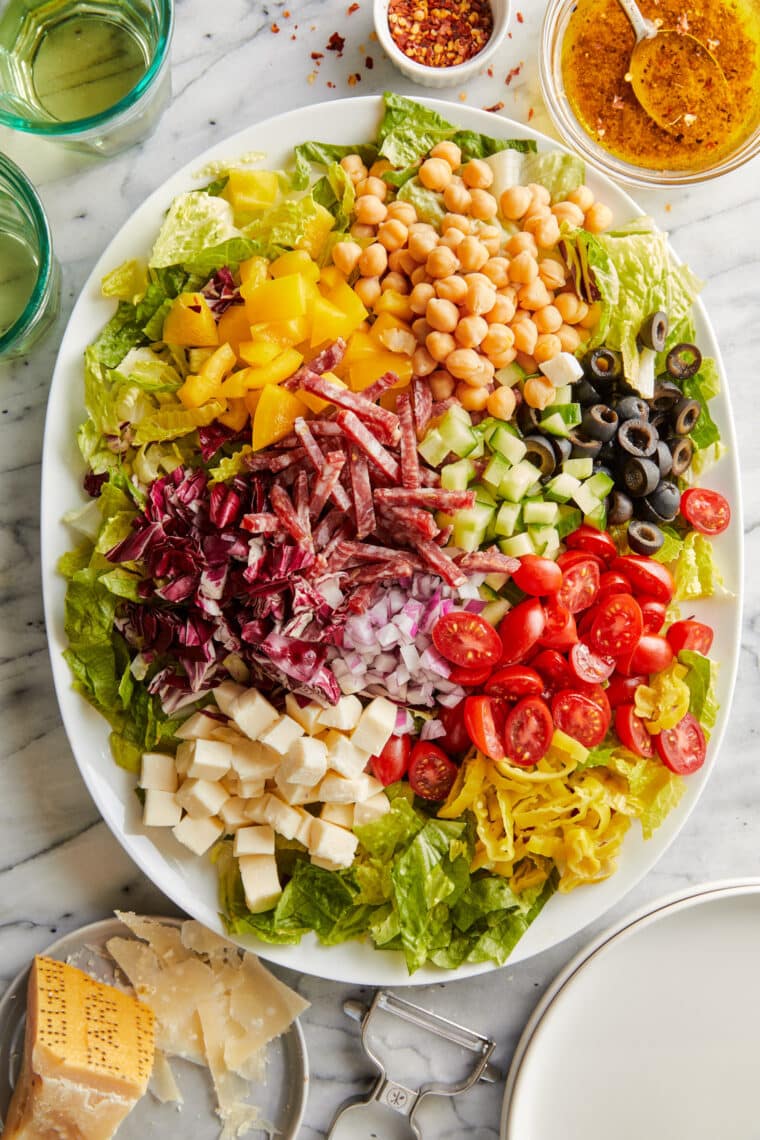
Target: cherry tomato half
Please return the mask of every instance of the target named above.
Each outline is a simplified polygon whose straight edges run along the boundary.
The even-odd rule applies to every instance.
[[[619,705],[634,702],[636,689],[643,684],[648,684],[648,676],[641,674],[634,674],[628,677],[617,672],[611,679],[605,692],[610,705],[613,709]]]
[[[706,743],[704,733],[699,723],[691,713],[687,713],[672,729],[665,730],[654,737],[656,750],[662,761],[671,771],[683,775],[691,774],[703,765],[706,755]]]
[[[471,748],[471,741],[465,724],[464,715],[465,698],[453,707],[441,707],[437,714],[446,731],[446,735],[438,739],[439,746],[450,756],[462,756]]]
[[[505,747],[508,758],[515,764],[522,767],[529,767],[535,765],[547,751],[553,735],[553,725],[551,713],[545,701],[538,697],[525,697],[516,704],[507,716],[504,732]]]
[[[637,715],[633,704],[620,704],[615,711],[615,731],[624,746],[637,755],[646,758],[652,758],[654,754],[654,740],[647,730],[641,717]]]
[[[539,640],[540,644],[544,647],[562,651],[569,649],[578,639],[575,617],[565,605],[558,601],[556,597],[551,597],[544,603],[545,625]]]
[[[481,615],[461,610],[455,610],[443,615],[436,623],[432,631],[432,640],[439,653],[456,666],[471,668],[496,665],[501,655],[501,643],[495,630]]]
[[[498,627],[498,632],[502,646],[501,665],[518,663],[523,660],[541,636],[545,623],[544,609],[540,601],[533,597],[519,603],[507,612]]]
[[[598,706],[606,720],[607,726],[611,722],[612,716],[611,706],[607,697],[606,689],[599,683],[589,683],[574,681],[575,691],[587,697]]]
[[[617,550],[614,540],[606,531],[601,531],[587,524],[582,524],[578,529],[568,535],[565,540],[567,548],[571,550],[581,550],[601,558],[604,563],[608,565],[617,557]]]
[[[503,710],[498,701],[487,695],[465,697],[464,719],[466,728],[472,742],[477,748],[492,760],[504,759],[505,751],[502,733],[503,725]]]
[[[574,675],[565,657],[557,651],[552,649],[544,649],[531,660],[531,667],[541,676],[544,686],[544,691],[555,692],[572,686],[574,682]]]
[[[603,741],[610,723],[610,719],[599,705],[588,696],[575,690],[562,690],[552,698],[551,709],[555,726],[588,748],[593,748]]]
[[[664,603],[650,598],[647,599],[639,598],[639,604],[641,609],[643,621],[643,633],[648,634],[658,634],[662,628],[665,620],[666,612],[666,607]]]
[[[489,664],[482,666],[469,668],[458,666],[453,666],[449,674],[448,680],[453,683],[466,687],[480,687],[485,683],[491,674],[493,667]]]
[[[656,634],[643,634],[632,652],[629,665],[630,671],[634,673],[653,674],[659,673],[668,668],[674,658],[673,650],[666,638]]]
[[[613,657],[598,654],[592,651],[587,644],[579,640],[569,651],[568,660],[575,677],[579,680],[590,684],[599,683],[609,678],[615,669],[615,661]]]
[[[379,755],[373,755],[370,759],[369,764],[373,775],[385,786],[400,780],[408,771],[412,749],[409,734],[403,735],[392,735],[387,742]]]
[[[544,682],[541,675],[533,668],[526,665],[515,664],[497,668],[491,675],[484,685],[485,693],[491,696],[512,700],[530,696],[538,696],[543,692]]]
[[[680,512],[689,524],[696,530],[705,535],[714,536],[724,532],[730,523],[731,513],[729,504],[725,497],[718,492],[706,488],[694,487],[683,492],[680,502]]]
[[[512,579],[519,588],[528,595],[539,596],[556,593],[562,585],[562,570],[554,560],[535,555],[529,554],[521,557],[519,568],[513,572]]]
[[[442,801],[447,797],[456,778],[458,770],[456,766],[440,747],[433,743],[420,741],[412,749],[408,773],[409,783],[414,793],[422,798],[434,801]]]
[[[600,586],[597,600],[601,602],[607,597],[613,594],[626,593],[630,594],[632,591],[630,582],[625,575],[615,571],[603,571],[600,577]]]
[[[566,566],[563,570],[563,583],[557,595],[557,600],[574,614],[586,609],[594,602],[599,591],[600,579],[599,563],[595,558],[583,557]]]
[[[675,583],[669,570],[662,564],[644,555],[629,554],[618,558],[612,568],[627,576],[631,582],[634,591],[645,594],[656,600],[667,604],[671,601],[675,591]]]
[[[693,619],[685,619],[673,623],[667,631],[666,636],[675,654],[678,655],[683,649],[694,651],[704,655],[708,654],[712,645],[714,634],[712,628],[705,624]]]
[[[635,599],[630,594],[613,594],[595,608],[593,622],[587,636],[590,647],[599,654],[617,658],[632,650],[641,636],[643,625],[641,609]]]

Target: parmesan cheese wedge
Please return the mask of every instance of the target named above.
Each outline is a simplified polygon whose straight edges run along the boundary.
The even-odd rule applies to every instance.
[[[154,1015],[133,996],[97,981],[67,963],[37,956],[31,968],[28,988],[26,1034],[22,1068],[12,1096],[3,1133],[4,1140],[40,1140],[44,1137],[75,1137],[79,1140],[109,1140],[147,1088],[154,1060]]]

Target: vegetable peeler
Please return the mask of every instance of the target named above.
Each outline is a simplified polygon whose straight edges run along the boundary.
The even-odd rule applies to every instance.
[[[467,1090],[479,1080],[494,1082],[502,1079],[502,1074],[488,1062],[495,1046],[494,1041],[456,1023],[420,1007],[388,991],[378,990],[369,1008],[354,1000],[347,1000],[343,1007],[346,1014],[361,1024],[361,1041],[366,1054],[378,1071],[377,1081],[366,1096],[351,1098],[340,1107],[327,1135],[330,1140],[368,1140],[381,1136],[385,1140],[403,1140],[411,1136],[421,1138],[422,1134],[415,1118],[421,1102],[428,1095],[452,1096]],[[446,1081],[426,1082],[415,1088],[389,1078],[385,1064],[378,1055],[373,1038],[377,1017],[382,1012],[393,1015],[412,1025],[447,1041],[475,1057],[463,1076]],[[394,1129],[392,1114],[396,1114]]]

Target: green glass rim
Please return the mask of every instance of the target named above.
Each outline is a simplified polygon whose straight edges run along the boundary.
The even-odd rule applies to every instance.
[[[33,290],[22,312],[0,338],[0,356],[17,342],[32,326],[45,306],[54,268],[54,259],[51,233],[47,218],[36,190],[21,169],[0,151],[0,188],[4,182],[16,194],[19,201],[31,217],[39,248],[39,263],[37,277]]]
[[[26,119],[4,110],[0,104],[0,124],[12,129],[53,139],[79,137],[111,125],[119,116],[128,111],[137,104],[158,78],[167,61],[172,38],[174,19],[174,0],[157,0],[156,9],[160,23],[158,40],[150,64],[136,85],[120,99],[105,110],[93,115],[67,122],[44,119]]]

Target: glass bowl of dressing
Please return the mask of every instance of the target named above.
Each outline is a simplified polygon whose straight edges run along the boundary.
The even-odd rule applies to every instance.
[[[540,76],[543,95],[553,122],[564,140],[609,176],[634,185],[657,188],[684,185],[713,178],[737,168],[760,152],[760,0],[702,0],[702,4],[687,9],[682,0],[638,0],[643,14],[664,30],[672,29],[696,38],[705,46],[724,72],[733,103],[728,114],[724,100],[716,99],[712,108],[702,106],[699,115],[686,114],[667,131],[655,123],[635,98],[630,78],[630,62],[635,40],[633,29],[618,0],[549,0],[543,24],[540,57]],[[715,114],[715,121],[701,121],[701,115]]]

